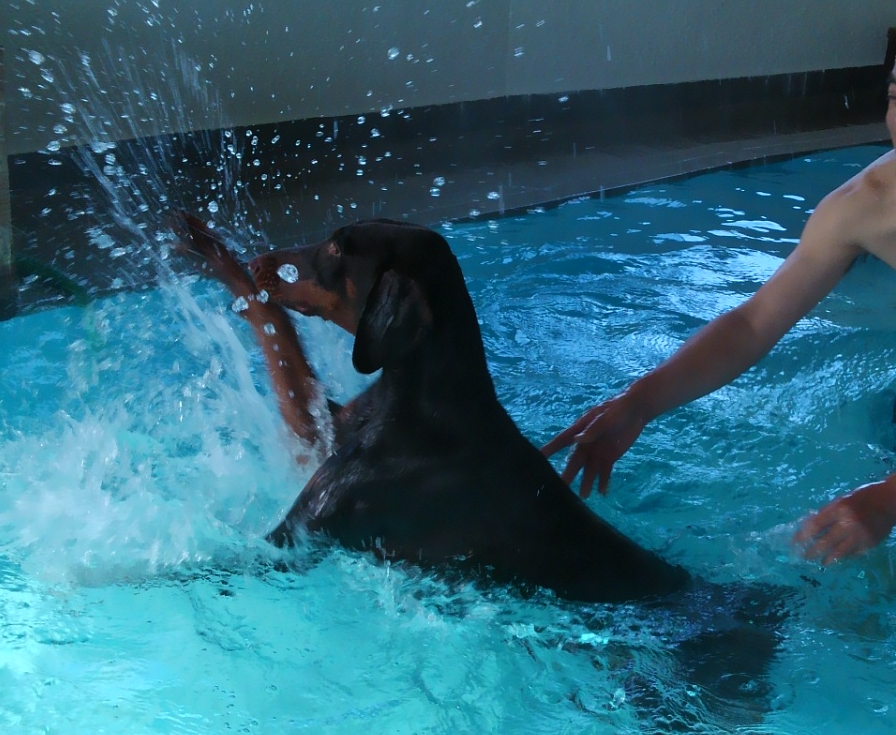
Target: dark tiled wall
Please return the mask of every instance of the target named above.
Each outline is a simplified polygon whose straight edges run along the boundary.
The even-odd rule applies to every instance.
[[[109,166],[108,153],[83,148],[10,157],[10,173],[15,251],[23,268],[53,286],[42,266],[59,275],[55,288],[103,292],[118,285],[137,286],[152,279],[151,265],[132,258],[112,259],[110,242],[125,244],[143,229],[159,228],[164,209],[175,206],[196,210],[215,199],[220,222],[243,216],[279,244],[317,238],[342,221],[373,215],[403,217],[426,223],[531,204],[601,190],[600,167],[608,160],[623,161],[645,150],[683,151],[697,146],[863,125],[883,120],[886,73],[877,66],[773,76],[577,92],[561,95],[530,95],[323,119],[314,119],[119,143],[113,152],[116,175],[103,187],[96,180]],[[526,172],[534,184],[513,193],[513,173]],[[97,231],[107,236],[107,247],[96,248]],[[557,177],[568,177],[564,187],[553,186]],[[129,221],[122,223],[121,212],[130,208]]]
[[[12,275],[11,248],[12,240],[8,164],[6,153],[7,149],[5,135],[6,123],[4,73],[4,50],[0,46],[0,320],[12,314],[14,287]]]

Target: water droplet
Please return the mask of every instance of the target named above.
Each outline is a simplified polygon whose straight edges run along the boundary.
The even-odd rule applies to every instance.
[[[518,47],[514,49],[514,56],[516,57],[520,57],[524,55],[524,51],[523,47]]]
[[[626,695],[624,689],[618,688],[614,693],[612,698],[611,707],[615,708],[619,708],[625,703],[626,699]]]
[[[569,101],[569,97],[565,95],[558,98],[558,102],[561,103],[565,103]]]
[[[262,289],[256,295],[256,300],[260,303],[264,304],[268,302],[269,298],[269,294],[266,290]]]
[[[400,50],[396,47],[391,47],[388,51],[388,59],[392,60],[396,59],[400,54]]]
[[[299,276],[297,268],[291,264],[284,264],[279,267],[277,271],[278,276],[284,281],[288,283],[294,283],[298,280]]]
[[[49,142],[46,147],[46,151],[55,153],[61,149],[61,144],[59,140],[55,140]]]
[[[441,189],[437,187],[432,187],[430,190],[430,195],[433,197],[439,197],[441,192]]]
[[[100,154],[106,152],[115,148],[115,143],[109,143],[97,141],[91,141],[89,145],[93,153]]]
[[[28,57],[31,62],[37,65],[44,64],[45,58],[42,54],[34,50],[28,51]]]
[[[59,135],[64,135],[67,131],[66,125],[58,124],[53,127],[53,132]]]
[[[471,217],[477,217],[481,214],[480,210],[476,209],[471,209],[468,214]]]
[[[111,258],[118,258],[127,254],[127,249],[120,247],[111,250],[109,254]]]
[[[357,124],[361,125],[365,124],[366,120],[367,119],[363,116],[359,116],[357,120]]]
[[[492,191],[487,194],[487,198],[490,200],[496,200],[500,199],[500,193],[496,191]]]
[[[231,309],[236,313],[240,313],[246,311],[249,307],[248,302],[245,297],[240,296],[232,302]]]
[[[371,138],[377,138],[381,135],[378,129],[374,127],[371,131]]]
[[[276,334],[276,329],[272,323],[265,323],[263,327],[263,331],[270,336]]]
[[[435,186],[440,187],[444,186],[445,182],[445,181],[444,177],[440,176],[434,178],[433,183]]]
[[[217,202],[213,201],[209,202],[207,207],[209,212],[211,213],[215,213],[219,211],[219,206]]]
[[[87,234],[91,243],[101,250],[109,250],[114,246],[115,242],[111,236],[97,228],[94,227],[87,230]]]
[[[481,19],[481,17],[474,22],[473,27],[478,29],[478,28],[482,27],[483,23]]]

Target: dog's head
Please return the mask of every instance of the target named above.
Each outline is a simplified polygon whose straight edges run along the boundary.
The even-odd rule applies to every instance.
[[[369,373],[397,362],[412,351],[434,329],[441,328],[442,310],[456,308],[456,301],[472,309],[458,264],[444,238],[428,228],[389,220],[367,220],[341,228],[326,240],[318,244],[268,253],[250,261],[250,270],[257,286],[277,303],[306,315],[318,316],[333,322],[355,335],[352,359],[356,369],[363,373]],[[450,317],[464,319],[462,313]]]

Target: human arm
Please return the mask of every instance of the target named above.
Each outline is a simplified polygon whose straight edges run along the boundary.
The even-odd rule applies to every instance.
[[[575,445],[561,476],[569,483],[583,470],[580,494],[587,498],[597,478],[600,492],[605,493],[613,465],[631,446],[648,423],[659,415],[709,393],[730,382],[761,359],[789,329],[831,290],[861,250],[848,235],[856,206],[850,197],[855,187],[844,185],[821,202],[807,223],[799,244],[768,281],[748,300],[736,308],[717,317],[690,338],[665,362],[636,381],[622,393],[594,407],[545,445],[542,450],[548,456],[565,447]]]
[[[802,549],[803,556],[808,559],[815,559],[826,565],[830,563],[854,556],[879,544],[887,537],[896,523],[896,473],[881,481],[861,486],[845,496],[837,498],[803,520],[792,541]]]
[[[597,479],[600,494],[606,494],[611,471],[616,461],[630,448],[650,421],[666,412],[711,392],[731,381],[761,358],[780,337],[758,334],[749,315],[750,302],[746,303],[717,317],[695,334],[669,359],[631,384],[625,391],[591,408],[569,427],[557,435],[541,449],[547,457],[567,446],[575,445],[562,474],[564,480],[570,485],[579,471],[583,472],[580,495],[588,498]]]
[[[223,284],[237,300],[235,310],[248,321],[262,350],[281,414],[285,422],[296,435],[312,445],[319,439],[318,423],[313,412],[317,394],[317,382],[289,316],[284,308],[262,295],[249,274],[220,238],[199,219],[186,213],[176,213],[169,219],[176,238],[176,247],[179,252],[192,258],[203,272],[207,273]]]

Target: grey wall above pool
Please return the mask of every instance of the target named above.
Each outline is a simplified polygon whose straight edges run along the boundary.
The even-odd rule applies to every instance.
[[[198,2],[91,0],[5,0],[0,27],[9,26],[0,39],[7,48],[7,110],[10,154],[82,143],[95,134],[118,139],[197,129],[344,115],[537,93],[557,93],[867,66],[881,62],[887,27],[896,24],[893,0],[597,0],[593,2],[528,0],[332,0],[313,2],[286,0],[221,0]],[[100,103],[110,114],[100,128],[65,125],[59,110]],[[161,116],[140,98],[154,85],[176,110]],[[121,68],[135,79],[122,85]]]

